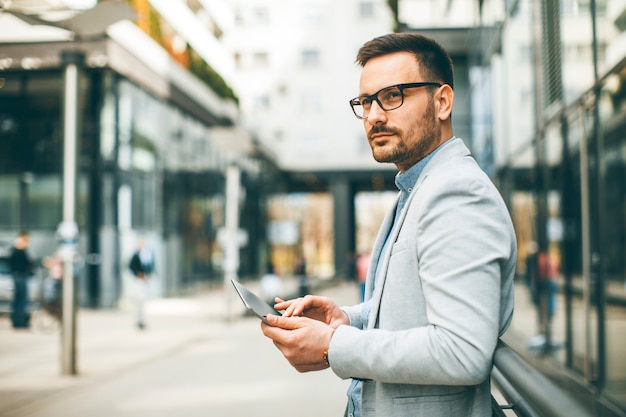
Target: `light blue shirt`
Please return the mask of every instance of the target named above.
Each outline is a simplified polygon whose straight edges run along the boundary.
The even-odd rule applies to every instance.
[[[416,183],[424,168],[430,160],[448,141],[446,141],[432,152],[405,172],[398,172],[395,178],[395,185],[399,189],[400,194],[396,208],[393,224],[381,251],[380,256],[376,263],[376,269],[374,282],[374,286],[381,276],[382,272],[379,268],[381,264],[380,259],[384,259],[392,243],[389,238],[393,233],[398,225],[397,221]],[[347,393],[348,397],[347,416],[352,417],[361,417],[361,398],[362,384],[363,380],[359,379],[353,379]],[[371,310],[372,299],[370,298],[364,302],[362,311],[363,325],[364,330],[367,327],[369,314]]]

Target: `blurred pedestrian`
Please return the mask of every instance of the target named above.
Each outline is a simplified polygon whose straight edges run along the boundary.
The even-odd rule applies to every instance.
[[[12,326],[17,329],[28,328],[30,323],[28,284],[28,279],[33,275],[34,269],[34,265],[28,253],[28,247],[30,243],[30,237],[27,231],[20,232],[11,249],[9,256],[9,264],[13,279],[14,287],[13,299],[11,305],[11,318]]]
[[[560,267],[560,263],[557,257],[552,253],[548,251],[543,251],[538,254],[539,289],[539,301],[545,306],[543,309],[548,319],[552,318],[556,310],[556,299],[558,272]]]
[[[303,255],[299,255],[296,260],[294,271],[298,284],[298,292],[299,296],[303,296],[307,295],[310,291],[307,273],[306,261]]]
[[[433,40],[415,33],[395,33],[372,39],[359,50],[357,61],[362,67],[358,97],[349,101],[355,116],[361,118],[375,161],[394,164],[398,169],[396,184],[400,190],[396,204],[386,216],[374,245],[366,286],[366,302],[341,308],[327,297],[309,296],[277,303],[274,308],[284,311],[283,316],[268,315],[261,327],[294,368],[301,372],[330,368],[340,378],[352,378],[345,416],[364,417],[384,416],[481,417],[492,415],[490,375],[498,339],[510,325],[513,312],[513,287],[517,254],[516,239],[510,215],[498,190],[472,157],[462,140],[453,135],[451,117],[454,100],[452,62],[447,52]]]
[[[269,304],[273,305],[275,297],[281,297],[283,291],[282,282],[279,276],[275,272],[273,264],[270,262],[266,265],[266,270],[261,279],[260,283],[262,296]]]
[[[361,301],[364,301],[365,297],[365,287],[368,269],[371,258],[370,254],[364,251],[357,259],[356,263],[357,281],[360,289]]]
[[[59,253],[60,252],[55,252],[53,255],[45,257],[43,261],[43,266],[48,270],[47,275],[44,279],[43,284],[43,307],[52,315],[61,321],[62,315],[63,262]]]
[[[357,275],[357,265],[356,267],[358,257],[356,253],[354,252],[349,252],[347,256],[346,278],[348,282],[351,282],[356,281]]]
[[[134,292],[136,308],[136,321],[137,327],[142,331],[145,327],[145,303],[148,297],[148,282],[155,268],[155,263],[154,254],[152,250],[146,246],[145,239],[140,238],[138,242],[137,250],[133,255],[130,262],[129,267],[134,276]]]
[[[531,241],[526,244],[525,277],[525,282],[528,289],[531,300],[537,308],[539,304],[538,299],[538,283],[539,279],[538,264],[538,246],[535,241]]]
[[[537,267],[537,276],[535,294],[535,302],[537,310],[539,333],[530,339],[529,344],[530,348],[547,352],[553,349],[561,347],[559,343],[554,343],[552,336],[552,320],[556,310],[556,302],[558,271],[560,267],[560,263],[555,255],[548,251],[539,251],[536,257]]]

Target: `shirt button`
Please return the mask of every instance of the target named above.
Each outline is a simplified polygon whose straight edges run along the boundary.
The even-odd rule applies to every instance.
[[[412,192],[412,188],[408,188],[408,191],[409,193]]]

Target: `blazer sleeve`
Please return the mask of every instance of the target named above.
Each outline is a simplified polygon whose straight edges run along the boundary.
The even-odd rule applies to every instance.
[[[356,327],[360,329],[364,327],[364,321],[362,315],[363,307],[363,303],[353,306],[340,307],[349,316],[350,326]]]

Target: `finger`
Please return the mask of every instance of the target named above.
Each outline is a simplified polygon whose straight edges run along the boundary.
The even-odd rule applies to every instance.
[[[301,314],[294,314],[294,311],[298,311],[298,305],[301,304],[302,298],[298,298],[296,299],[290,300],[280,304],[276,305],[275,308],[280,310],[284,310],[282,315],[285,317],[295,316]]]
[[[296,299],[289,300],[285,301],[277,297],[275,299],[275,303],[274,308],[278,310],[285,310],[295,302],[298,300]]]
[[[276,316],[267,316],[261,323],[261,328],[263,335],[271,339],[276,343],[276,340],[282,337],[281,334],[285,332],[285,330],[272,324],[271,322],[271,318]]]
[[[298,304],[297,301],[292,303],[284,310],[283,315],[285,317],[290,317],[294,315],[294,310],[297,304]]]
[[[300,319],[296,317],[288,317],[272,315],[268,315],[264,318],[269,324],[271,326],[279,328],[285,330],[294,330],[303,326]]]
[[[305,316],[304,312],[310,308],[315,306],[315,296],[308,295],[297,299],[287,310],[291,316]]]

